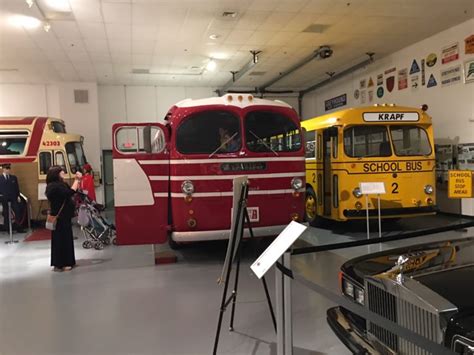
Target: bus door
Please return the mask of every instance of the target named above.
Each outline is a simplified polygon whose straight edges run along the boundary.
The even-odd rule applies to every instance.
[[[331,182],[332,170],[332,153],[333,149],[332,144],[332,138],[337,136],[338,131],[337,127],[330,127],[323,130],[323,134],[322,136],[323,140],[322,145],[323,153],[322,151],[323,167],[323,185],[322,189],[323,193],[323,215],[329,217],[331,216],[332,190]],[[337,146],[334,148],[337,149]]]
[[[136,244],[158,244],[167,242],[169,205],[169,152],[167,148],[168,136],[167,128],[163,125],[155,123],[151,124],[143,123],[139,124],[113,124],[113,160],[114,182],[115,214],[117,241],[119,245]]]

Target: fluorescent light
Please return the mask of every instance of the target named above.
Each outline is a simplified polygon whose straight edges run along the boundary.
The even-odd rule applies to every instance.
[[[229,55],[225,53],[219,52],[213,52],[215,53],[211,53],[211,57],[217,59],[221,60],[225,60],[229,58]]]
[[[33,6],[34,2],[33,0],[26,0],[26,2],[29,8],[31,8]]]
[[[52,10],[60,12],[71,12],[71,8],[69,2],[69,0],[45,0],[46,5]]]
[[[41,25],[41,21],[38,19],[34,17],[19,15],[13,15],[8,20],[10,24],[16,27],[23,27],[27,29],[33,29],[37,28]]]
[[[206,69],[209,71],[214,71],[216,69],[217,65],[215,61],[211,59],[208,63],[207,62]]]

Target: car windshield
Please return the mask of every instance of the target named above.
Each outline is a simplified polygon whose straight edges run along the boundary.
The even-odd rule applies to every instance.
[[[393,144],[394,146],[396,156],[407,156],[430,155],[432,151],[430,143],[426,132],[424,129],[417,126],[392,126],[390,129]]]
[[[87,163],[83,150],[82,143],[78,142],[68,142],[70,143],[66,143],[66,150],[70,167],[72,173],[76,173],[77,171],[81,171],[82,167]]]
[[[360,158],[365,157],[384,157],[391,156],[392,152],[387,130],[386,126],[367,126],[354,126],[344,130],[344,151],[347,156]]]
[[[176,142],[178,151],[185,154],[208,154],[208,155],[232,153],[239,151],[241,147],[240,120],[233,113],[226,111],[205,111],[188,116],[177,129],[177,135]]]
[[[301,147],[301,133],[296,123],[292,121],[289,117],[279,113],[262,111],[253,111],[246,116],[245,121],[246,144],[249,150],[253,152],[273,152],[276,156],[280,152],[287,152],[298,151]]]

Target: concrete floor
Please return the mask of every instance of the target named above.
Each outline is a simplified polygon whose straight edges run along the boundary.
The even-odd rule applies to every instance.
[[[50,241],[23,242],[13,245],[4,245],[7,235],[0,233],[0,355],[20,355],[159,354],[211,354],[214,341],[222,290],[215,282],[220,275],[226,248],[226,242],[207,242],[189,246],[179,252],[179,263],[154,266],[154,255],[150,246],[108,247],[102,251],[81,249],[82,237],[76,240],[76,258],[79,266],[71,272],[55,273],[50,270]],[[259,241],[245,242],[242,262],[234,333],[228,331],[229,311],[225,316],[220,339],[218,354],[276,354],[275,336],[261,283],[250,271],[249,266],[271,241]],[[298,283],[294,282],[292,295],[294,343],[294,355],[327,354],[349,354],[326,324],[326,309],[334,305]],[[402,245],[410,241],[399,241],[378,246],[362,247],[295,257],[309,259],[322,284],[337,291],[337,273],[341,264],[352,257]],[[304,239],[314,244],[344,241],[349,237],[326,230],[311,229]],[[412,244],[433,240],[474,235],[474,228],[415,238]],[[274,301],[274,271],[270,270],[267,279],[271,295]],[[18,239],[23,239],[23,235],[14,235]]]
[[[6,235],[0,234],[0,355],[33,354],[37,355],[74,354],[211,354],[213,345],[222,291],[215,281],[220,274],[227,244],[220,242],[199,244],[179,251],[179,262],[175,264],[155,266],[151,246],[108,247],[102,251],[81,249],[81,238],[76,241],[76,256],[79,266],[71,272],[55,273],[50,270],[50,241],[22,242],[15,245],[5,245]],[[255,249],[266,247],[258,243],[245,243],[234,332],[228,332],[229,313],[225,316],[220,339],[218,354],[276,354],[275,337],[261,283],[251,272],[249,267],[259,254]],[[293,284],[294,339],[295,355],[310,354],[350,354],[327,327],[325,318],[326,310],[331,304],[300,285]],[[274,298],[274,272],[270,271],[267,279],[272,297]],[[22,235],[14,235],[18,239],[22,239]]]

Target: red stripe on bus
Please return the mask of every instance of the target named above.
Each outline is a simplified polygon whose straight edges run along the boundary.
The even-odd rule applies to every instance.
[[[33,123],[33,121],[38,117],[24,117],[26,118],[16,119],[12,119],[4,118],[0,119],[0,125],[29,125]],[[48,118],[41,118],[45,120]]]
[[[30,157],[32,156],[26,156],[28,157],[10,158],[0,158],[0,164],[13,163],[28,163],[33,162],[36,158],[36,156]]]
[[[47,118],[42,117],[37,119],[32,130],[33,132],[31,136],[29,145],[27,155],[32,156],[37,156],[43,133],[47,120]]]

